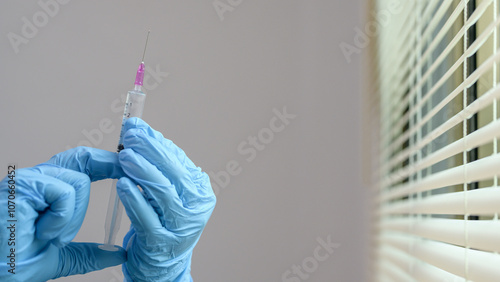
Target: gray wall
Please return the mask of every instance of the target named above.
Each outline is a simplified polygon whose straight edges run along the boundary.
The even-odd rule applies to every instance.
[[[361,26],[362,9],[360,1],[320,0],[314,1],[286,0],[230,1],[236,6],[219,18],[212,1],[117,1],[66,1],[44,24],[44,11],[37,1],[9,1],[0,1],[0,80],[2,87],[0,107],[0,169],[6,170],[7,162],[15,162],[23,167],[36,165],[67,148],[86,143],[107,150],[115,150],[120,122],[120,96],[133,87],[135,71],[140,60],[146,31],[152,29],[146,59],[146,64],[167,74],[149,74],[148,100],[143,118],[186,151],[193,161],[206,171],[221,175],[231,161],[237,161],[242,171],[219,186],[217,207],[195,251],[193,263],[193,276],[196,281],[282,281],[282,274],[296,265],[315,267],[313,253],[320,244],[317,240],[329,238],[340,246],[307,275],[307,281],[362,281],[367,253],[365,241],[365,194],[360,182],[360,83],[359,54],[353,54],[349,64],[339,48],[341,42],[352,43],[356,27]],[[103,181],[93,184],[90,206],[82,229],[75,240],[102,242],[104,219],[110,182]],[[283,107],[296,116],[282,131],[267,135],[274,108],[281,111]],[[82,276],[67,278],[61,281],[117,281],[122,272],[118,267]],[[267,143],[249,162],[250,153],[239,153],[238,145],[260,132]],[[40,28],[35,32],[23,29],[23,16],[32,24],[34,15]],[[108,118],[116,130],[103,133],[98,124]],[[26,38],[16,48],[9,40],[9,32]],[[91,132],[92,138],[85,137],[84,132]]]

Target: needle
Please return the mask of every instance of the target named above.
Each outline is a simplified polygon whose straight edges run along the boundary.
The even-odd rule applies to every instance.
[[[150,32],[150,30],[148,30],[147,37],[144,49],[142,60],[143,63],[144,61],[144,59],[147,46]]]

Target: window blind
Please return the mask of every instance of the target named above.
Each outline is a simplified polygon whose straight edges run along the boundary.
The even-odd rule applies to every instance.
[[[372,194],[371,265],[374,281],[500,281],[500,187],[498,181],[500,170],[500,155],[498,151],[498,140],[500,136],[500,86],[499,82],[500,46],[498,34],[500,30],[500,0],[423,0],[419,1],[375,0],[370,2],[369,23],[378,23],[376,32],[372,34],[366,56],[367,82],[365,89],[364,124],[366,164],[370,171],[367,178]],[[387,15],[390,5],[399,5],[401,9]]]

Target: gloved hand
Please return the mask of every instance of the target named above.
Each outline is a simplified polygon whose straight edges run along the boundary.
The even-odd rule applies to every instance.
[[[121,178],[117,184],[118,194],[132,223],[130,230],[124,238],[124,247],[127,251],[127,261],[122,268],[127,281],[192,281],[190,270],[192,252],[215,206],[216,199],[210,184],[209,177],[189,159],[184,152],[171,141],[164,138],[161,133],[154,130],[143,121],[137,118],[131,118],[124,125],[124,149],[119,154],[119,160],[123,170],[128,177]],[[141,187],[142,191],[137,186]]]
[[[95,181],[107,178],[118,178],[123,176],[123,172],[119,166],[117,154],[91,148],[79,147],[56,155],[47,162],[30,168],[17,169],[14,176],[15,186],[15,208],[14,217],[10,217],[7,208],[10,178],[6,177],[0,183],[0,281],[44,281],[55,278],[77,274],[81,274],[121,264],[127,259],[124,249],[114,252],[100,250],[95,243],[70,243],[81,227],[88,205],[91,181]],[[15,255],[15,264],[8,265],[11,261],[12,254]],[[17,220],[9,223],[8,220]],[[7,272],[10,268],[13,273]],[[10,229],[5,227],[13,225]]]

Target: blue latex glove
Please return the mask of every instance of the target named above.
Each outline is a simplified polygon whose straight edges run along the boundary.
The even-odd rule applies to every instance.
[[[119,154],[119,160],[123,170],[128,177],[121,178],[117,184],[118,194],[132,223],[131,228],[124,239],[124,246],[127,251],[127,261],[123,267],[125,278],[129,281],[192,281],[190,273],[192,252],[215,206],[216,199],[210,184],[209,177],[189,159],[184,152],[171,141],[166,139],[142,120],[137,118],[131,118],[124,125],[124,149]],[[137,186],[141,187],[142,191]]]
[[[91,181],[95,181],[107,178],[118,178],[123,176],[123,172],[119,166],[117,154],[91,148],[79,147],[74,149],[58,154],[45,163],[29,168],[16,169],[15,174],[15,218],[10,218],[7,209],[7,204],[9,192],[7,177],[0,182],[0,281],[43,281],[76,274],[81,274],[121,264],[127,259],[124,249],[114,252],[100,250],[95,243],[70,243],[81,227],[88,205]],[[8,246],[11,230],[7,229],[8,220],[15,219],[15,246]],[[6,262],[10,253],[10,248],[15,248],[15,275],[7,271],[12,268]]]

